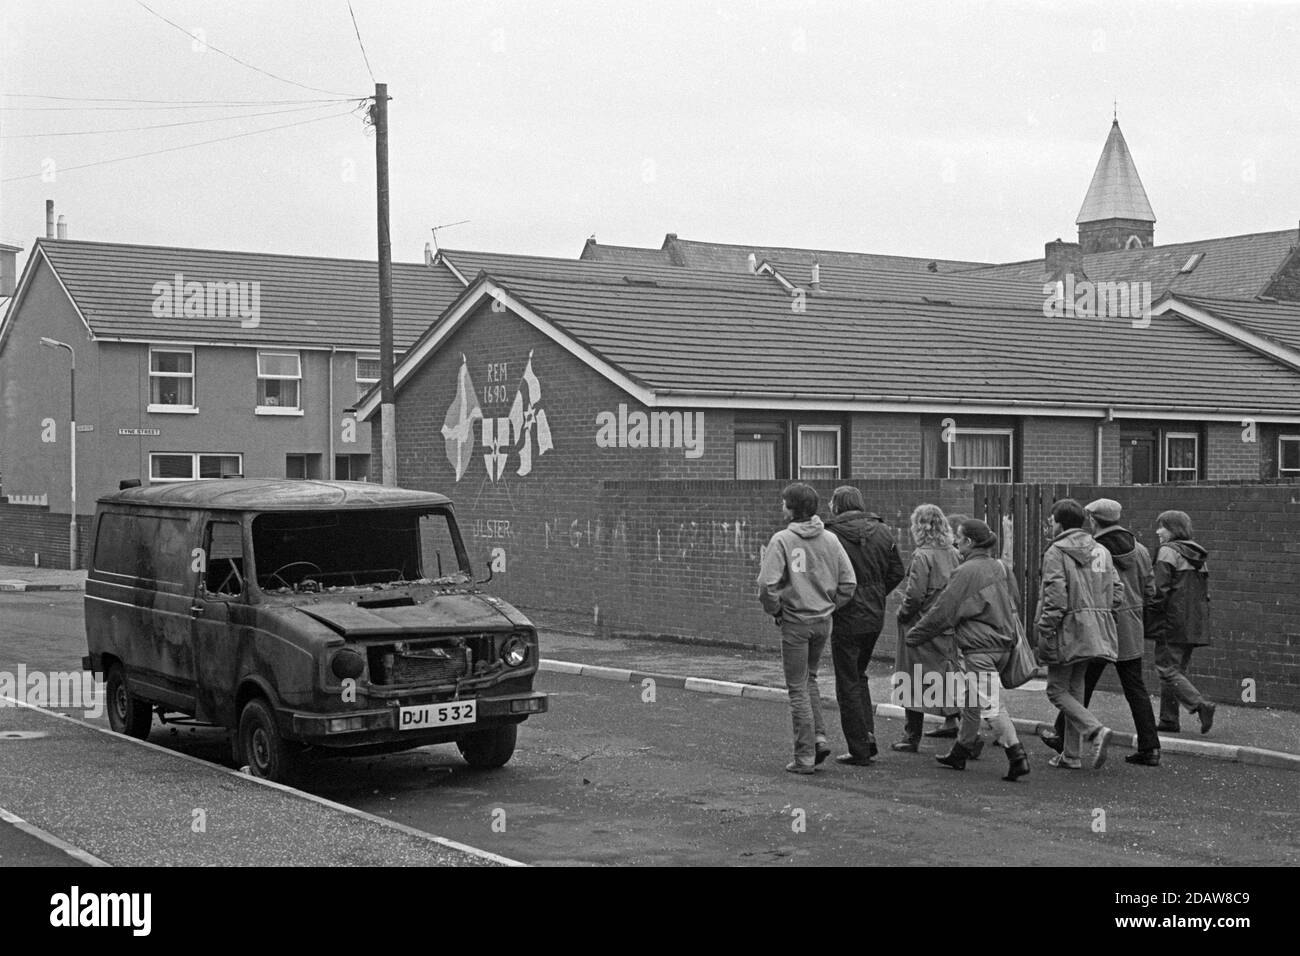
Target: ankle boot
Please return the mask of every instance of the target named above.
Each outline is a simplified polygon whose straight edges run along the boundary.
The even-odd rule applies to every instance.
[[[1030,766],[1022,744],[1017,744],[1006,749],[1006,753],[1008,760],[1008,770],[1003,780],[1014,782],[1019,777],[1030,774]]]
[[[937,762],[952,769],[964,771],[967,759],[970,757],[970,753],[958,740],[948,754],[935,756]]]
[[[975,742],[968,752],[968,759],[972,760],[976,760],[980,759],[985,743],[983,738],[977,737]]]

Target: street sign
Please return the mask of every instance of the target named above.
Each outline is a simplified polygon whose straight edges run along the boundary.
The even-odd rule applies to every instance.
[[[77,432],[91,432],[95,429],[93,424],[80,424],[76,426]]]
[[[136,437],[158,437],[161,433],[159,429],[153,428],[119,428],[118,431],[119,436]]]

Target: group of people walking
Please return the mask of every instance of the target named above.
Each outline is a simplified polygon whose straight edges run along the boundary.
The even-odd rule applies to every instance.
[[[794,728],[794,758],[785,769],[809,775],[831,755],[817,685],[818,665],[829,640],[846,751],[834,759],[845,765],[869,765],[879,753],[866,670],[883,627],[887,596],[901,585],[895,665],[896,679],[926,674],[940,687],[978,688],[961,699],[909,700],[902,738],[890,746],[896,752],[920,753],[926,712],[945,717],[945,726],[925,736],[956,738],[949,751],[935,756],[940,764],[959,771],[983,752],[982,726],[986,721],[1008,761],[1005,780],[1014,781],[1030,773],[1029,759],[999,690],[1018,641],[1030,640],[1038,663],[1047,667],[1047,696],[1058,711],[1055,731],[1041,738],[1055,752],[1048,765],[1064,769],[1103,766],[1113,732],[1087,708],[1107,663],[1115,665],[1136,729],[1137,749],[1125,761],[1144,766],[1160,765],[1159,732],[1179,732],[1180,705],[1199,718],[1201,733],[1211,730],[1216,706],[1201,695],[1186,675],[1194,647],[1209,644],[1206,550],[1192,540],[1191,518],[1181,511],[1164,511],[1157,519],[1158,550],[1156,559],[1121,522],[1122,506],[1105,498],[1084,506],[1073,499],[1057,500],[1051,511],[1051,541],[1043,556],[1037,613],[1028,638],[1020,625],[1020,594],[1007,563],[998,557],[998,537],[984,521],[958,514],[949,518],[934,504],[920,504],[911,514],[912,555],[905,570],[891,530],[866,507],[860,490],[849,485],[835,489],[825,523],[818,515],[820,496],[807,484],[793,483],[781,493],[785,528],[771,537],[758,577],[760,602],[781,629],[783,666]],[[1143,682],[1142,657],[1146,640],[1155,643],[1154,660],[1161,684],[1159,724]]]

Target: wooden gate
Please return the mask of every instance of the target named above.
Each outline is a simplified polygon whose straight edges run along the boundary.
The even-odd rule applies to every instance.
[[[1031,625],[1037,614],[1042,555],[1050,542],[1051,508],[1055,500],[1071,496],[1069,484],[978,484],[974,486],[973,501],[975,516],[984,519],[1000,538],[1001,557],[1012,560],[1015,578],[1021,594],[1021,608],[1027,633],[1034,640]]]

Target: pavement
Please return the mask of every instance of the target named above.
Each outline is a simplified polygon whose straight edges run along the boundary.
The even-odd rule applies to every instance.
[[[39,568],[22,566],[0,565],[0,591],[79,591],[84,590],[86,571],[49,568]]]

